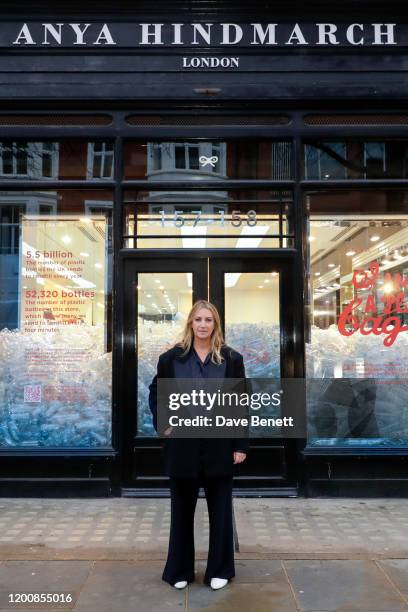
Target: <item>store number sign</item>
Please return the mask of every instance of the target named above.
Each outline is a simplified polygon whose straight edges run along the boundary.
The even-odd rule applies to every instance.
[[[161,227],[167,227],[172,226],[178,228],[185,226],[197,227],[199,224],[204,225],[212,224],[224,227],[228,224],[233,227],[237,228],[246,225],[252,227],[257,225],[257,214],[255,210],[250,210],[244,214],[239,210],[234,210],[230,213],[226,214],[224,210],[218,212],[219,216],[210,218],[199,210],[186,213],[182,210],[175,210],[173,214],[166,213],[163,209],[160,212],[160,223]]]

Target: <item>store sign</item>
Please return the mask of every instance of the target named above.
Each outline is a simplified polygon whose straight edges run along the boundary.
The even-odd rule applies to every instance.
[[[0,45],[16,48],[39,47],[115,47],[147,48],[156,47],[188,47],[192,49],[203,47],[262,47],[266,48],[279,47],[307,47],[360,46],[391,46],[408,44],[407,28],[402,29],[395,23],[295,23],[138,23],[65,22],[61,20],[57,22],[2,23],[0,33]]]
[[[357,331],[364,336],[372,334],[379,336],[384,336],[383,344],[387,347],[392,346],[400,333],[408,331],[408,325],[403,325],[399,315],[408,313],[408,303],[404,301],[405,296],[404,290],[408,285],[408,275],[404,277],[399,273],[393,274],[386,272],[381,279],[379,262],[372,262],[368,271],[358,269],[354,271],[352,283],[355,290],[364,290],[379,291],[383,305],[382,313],[378,315],[378,307],[372,293],[363,298],[359,297],[351,301],[343,310],[338,319],[338,330],[344,336],[351,336]],[[358,310],[364,314],[363,318],[356,316]]]

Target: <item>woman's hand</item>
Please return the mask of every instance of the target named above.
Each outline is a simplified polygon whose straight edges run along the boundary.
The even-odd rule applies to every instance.
[[[234,452],[233,455],[233,463],[235,464],[242,463],[246,458],[246,453],[240,452]]]

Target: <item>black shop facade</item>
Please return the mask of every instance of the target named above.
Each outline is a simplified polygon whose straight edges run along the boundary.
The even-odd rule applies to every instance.
[[[177,340],[194,301],[205,298],[218,306],[227,343],[243,354],[247,378],[296,381],[295,405],[305,424],[300,435],[251,435],[249,454],[233,484],[237,496],[406,496],[408,445],[408,296],[408,91],[406,72],[408,29],[402,3],[392,2],[393,12],[378,2],[315,3],[307,9],[300,3],[175,2],[170,5],[159,0],[154,11],[146,1],[119,11],[109,2],[61,5],[2,5],[0,16],[0,487],[2,496],[167,496],[167,482],[148,404],[149,387],[160,355]]]

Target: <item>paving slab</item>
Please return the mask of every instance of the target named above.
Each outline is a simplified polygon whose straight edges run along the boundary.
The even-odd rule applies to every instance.
[[[237,559],[331,559],[364,559],[408,558],[408,522],[406,518],[406,500],[360,499],[254,499],[234,498],[234,506],[239,548]],[[167,553],[170,522],[170,501],[166,499],[143,499],[121,498],[97,499],[24,499],[2,498],[0,502],[0,559],[57,559],[110,560],[165,559]],[[195,525],[196,558],[206,558],[208,549],[208,518],[205,500],[200,498],[197,505]]]
[[[196,563],[196,581],[188,587],[188,611],[204,610],[209,611],[247,611],[264,612],[268,611],[279,612],[293,612],[297,610],[296,602],[281,562],[273,560],[264,562],[265,561],[235,562],[236,575],[227,586],[218,591],[212,591],[210,587],[203,584],[206,563],[202,562]]]
[[[212,612],[282,612],[296,612],[297,608],[295,600],[287,582],[275,582],[258,584],[254,583],[237,583],[233,581],[224,588],[213,592],[208,586],[195,583],[189,587],[187,610],[193,612],[201,611]]]
[[[257,503],[252,499],[234,499],[235,518],[239,539],[239,551],[244,554],[261,554],[273,552],[279,555],[289,555],[294,552],[300,555],[311,553],[315,555],[358,555],[408,558],[408,522],[406,518],[406,500],[360,499],[259,499]]]
[[[378,568],[374,562],[349,560],[345,561],[327,560],[323,561],[284,561],[283,563],[294,591],[300,610],[311,612],[315,610],[324,611],[396,612],[408,610],[408,606],[400,595],[392,586],[382,571]]]
[[[404,598],[408,601],[408,559],[390,559],[388,560],[382,560],[377,562],[377,565],[380,566],[389,578],[392,583],[399,591]]]
[[[59,594],[62,601],[56,603],[13,603],[14,609],[45,609],[49,610],[53,608],[64,609],[73,609],[80,592],[87,579],[92,566],[92,562],[86,561],[59,561],[38,560],[34,561],[6,561],[0,562],[0,610],[10,607],[9,594]],[[69,593],[71,601],[64,601]]]
[[[111,612],[115,609],[119,612],[135,612],[140,610],[144,612],[160,612],[184,610],[186,604],[187,590],[180,591],[171,587],[161,580],[162,563],[149,563],[100,561],[95,563],[75,607],[75,612]]]

